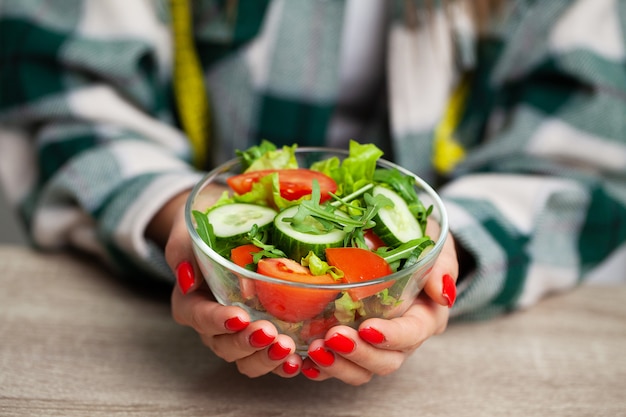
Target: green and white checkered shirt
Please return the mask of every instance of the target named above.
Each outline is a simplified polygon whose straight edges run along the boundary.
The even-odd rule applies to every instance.
[[[210,159],[213,164],[232,158],[235,152],[265,139],[281,144],[344,146],[349,139],[377,143],[389,158],[436,184],[447,205],[452,233],[474,259],[475,269],[464,272],[460,294],[451,314],[457,318],[485,318],[531,305],[548,293],[572,288],[626,242],[626,2],[619,0],[521,0],[508,2],[501,19],[479,38],[463,3],[407,19],[405,1],[305,0],[260,0],[231,2],[207,0],[193,2],[194,41],[201,61],[212,111]],[[179,123],[172,91],[173,45],[168,1],[84,0],[4,0],[0,6],[0,178],[7,195],[19,210],[35,245],[47,249],[74,247],[95,254],[124,272],[172,279],[160,249],[143,235],[147,222],[165,201],[198,181],[201,171],[191,167],[191,149]],[[467,93],[450,141],[459,152],[444,171],[435,171],[432,156],[442,151],[435,139],[452,93],[462,80],[468,84]]]

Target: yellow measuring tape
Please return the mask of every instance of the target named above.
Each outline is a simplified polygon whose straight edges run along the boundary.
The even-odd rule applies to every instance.
[[[190,141],[193,152],[193,162],[198,167],[205,167],[209,146],[210,118],[210,110],[201,67],[193,41],[192,17],[189,0],[170,0],[174,40],[174,92],[178,106],[181,124]]]
[[[434,143],[433,164],[435,168],[440,174],[449,174],[465,156],[465,151],[461,144],[454,137],[454,133],[460,122],[470,87],[469,79],[464,77],[454,91],[449,101],[448,105],[440,123],[436,128],[434,134]]]

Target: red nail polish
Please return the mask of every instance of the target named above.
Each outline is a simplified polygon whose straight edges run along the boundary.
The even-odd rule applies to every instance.
[[[332,335],[329,339],[325,341],[325,345],[334,351],[340,353],[351,353],[355,349],[356,345],[354,341],[347,337],[341,334],[337,333]]]
[[[194,271],[193,267],[190,262],[186,261],[182,261],[176,268],[177,280],[180,288],[183,294],[187,294],[187,293],[194,284],[195,280]]]
[[[269,335],[265,333],[263,329],[258,329],[251,334],[249,338],[249,342],[251,346],[257,348],[261,348],[267,346],[274,341],[275,337]]]
[[[282,368],[285,373],[289,375],[292,375],[299,371],[299,365],[287,361],[282,364]]]
[[[268,357],[272,360],[277,361],[283,359],[289,354],[291,353],[291,349],[285,347],[276,342],[269,347],[268,352]]]
[[[448,307],[451,308],[455,302],[456,296],[456,287],[455,283],[453,279],[450,274],[445,274],[442,279],[443,283],[442,295],[446,299],[448,303]]]
[[[237,316],[236,316],[226,320],[224,324],[225,329],[226,329],[230,331],[237,332],[242,330],[246,328],[250,323],[246,321],[243,320]]]
[[[367,342],[371,344],[379,344],[385,341],[385,337],[382,333],[375,329],[370,327],[364,327],[366,328],[359,329],[358,333],[361,338]]]
[[[307,377],[311,379],[313,379],[317,378],[320,374],[320,370],[311,365],[307,365],[302,367],[301,372]]]
[[[322,347],[318,348],[308,352],[308,356],[317,364],[322,366],[327,367],[333,364],[335,360],[334,354],[330,351]]]

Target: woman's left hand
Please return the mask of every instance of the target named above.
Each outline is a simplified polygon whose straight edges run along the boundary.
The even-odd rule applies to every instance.
[[[367,382],[375,375],[385,375],[396,371],[417,348],[430,337],[441,333],[446,329],[449,317],[449,310],[456,297],[456,280],[458,276],[458,264],[453,237],[449,235],[442,251],[429,275],[423,291],[403,315],[390,320],[375,318],[364,321],[357,331],[347,326],[337,326],[330,329],[323,340],[319,339],[311,343],[308,354],[302,365],[301,372],[310,379],[319,380],[335,378],[352,385],[359,385]],[[429,224],[429,234],[437,236],[436,224]]]

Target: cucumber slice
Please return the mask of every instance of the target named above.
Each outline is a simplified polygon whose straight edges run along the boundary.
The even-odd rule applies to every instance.
[[[230,238],[246,234],[250,231],[255,224],[260,228],[262,228],[272,224],[277,212],[271,208],[258,205],[243,203],[234,203],[220,206],[208,212],[207,217],[213,228],[216,237],[221,239]]]
[[[376,225],[373,230],[384,242],[392,247],[411,240],[421,238],[423,234],[420,226],[417,220],[410,211],[406,202],[401,196],[391,189],[381,186],[375,186],[372,192],[374,196],[380,194],[388,198],[394,203],[394,207],[384,207],[380,209],[374,218]]]
[[[331,247],[339,247],[343,246],[343,242],[346,235],[344,231],[337,229],[325,233],[317,234],[306,233],[295,230],[289,222],[283,220],[295,216],[298,209],[296,205],[284,210],[277,215],[274,220],[274,224],[273,239],[274,245],[285,252],[290,258],[298,261],[302,258],[307,256],[310,250],[323,260],[325,259],[325,249]],[[318,221],[311,217],[311,222],[313,225]],[[337,215],[342,215],[339,211]]]

